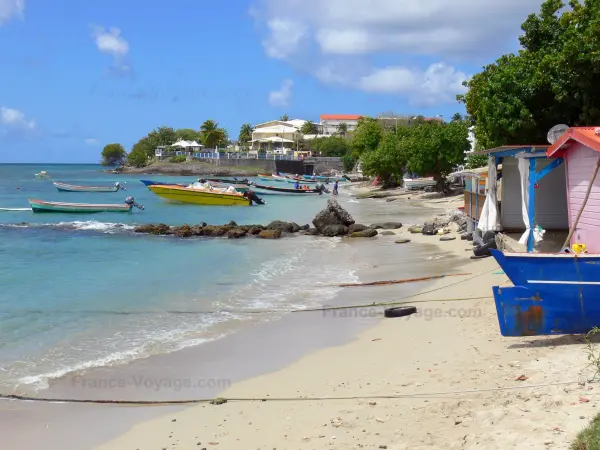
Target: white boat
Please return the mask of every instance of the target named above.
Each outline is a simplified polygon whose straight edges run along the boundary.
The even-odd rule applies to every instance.
[[[45,171],[41,171],[41,172],[34,174],[35,178],[42,179],[46,179],[50,178],[50,175]]]
[[[431,177],[428,178],[404,178],[404,187],[408,190],[414,190],[423,189],[427,187],[433,187],[438,183]]]

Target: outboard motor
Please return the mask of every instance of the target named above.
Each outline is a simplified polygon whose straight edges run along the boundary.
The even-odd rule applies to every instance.
[[[125,199],[125,203],[128,205],[135,207],[141,210],[143,210],[145,209],[143,205],[140,205],[136,203],[134,198],[130,196]]]
[[[244,196],[249,199],[251,206],[253,202],[257,204],[262,205],[266,204],[266,202],[259,197],[258,198],[257,194],[253,191],[249,189],[244,192]]]
[[[121,186],[119,182],[115,182],[115,188],[116,186],[118,190],[126,190],[126,188]]]

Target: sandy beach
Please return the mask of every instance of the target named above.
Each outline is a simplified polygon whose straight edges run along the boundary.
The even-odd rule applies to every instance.
[[[588,423],[598,405],[597,388],[585,382],[593,375],[587,369],[583,338],[566,336],[504,339],[499,333],[490,286],[509,283],[493,259],[470,260],[469,243],[459,240],[440,242],[438,237],[409,234],[404,228],[397,237],[412,239],[408,245],[437,243],[444,252],[451,252],[456,262],[454,270],[472,275],[440,279],[407,301],[418,308],[417,314],[401,318],[382,319],[383,307],[322,312],[324,319],[350,321],[372,316],[373,324],[348,344],[318,350],[281,370],[234,384],[218,396],[232,400],[220,405],[202,404],[137,425],[117,439],[100,446],[97,450],[122,449],[190,449],[194,448],[255,449],[293,448],[308,449],[368,448],[395,449],[450,448],[454,449],[567,448],[578,431]],[[381,296],[379,290],[390,287],[360,287],[367,301]]]
[[[0,410],[0,422],[9,430],[7,441],[14,448],[38,448],[30,442],[45,442],[45,448],[94,448],[98,450],[145,449],[341,449],[352,448],[397,449],[454,448],[458,449],[567,448],[577,432],[589,422],[599,404],[594,385],[586,382],[593,374],[586,370],[585,342],[578,336],[503,338],[499,332],[491,286],[510,283],[492,258],[471,260],[471,243],[462,240],[440,241],[440,237],[409,233],[407,223],[400,229],[373,239],[352,239],[361,282],[446,274],[461,274],[431,282],[347,288],[330,304],[336,306],[400,301],[416,307],[417,313],[402,318],[383,318],[384,306],[292,313],[280,320],[257,326],[211,343],[117,367],[90,371],[58,380],[49,390],[56,397],[169,400],[226,398],[228,402],[218,405],[203,402],[190,406],[141,406],[10,403]],[[434,198],[396,192],[392,197],[360,200],[365,206],[363,224],[392,220],[408,210],[416,222],[456,209],[462,197]],[[105,380],[171,381],[170,387],[101,386]],[[175,381],[204,380],[205,384],[181,388]],[[355,187],[353,192],[368,193],[371,188]],[[410,239],[410,243],[396,244],[398,239]]]

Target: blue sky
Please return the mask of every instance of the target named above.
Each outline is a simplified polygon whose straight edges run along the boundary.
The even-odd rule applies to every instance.
[[[399,114],[450,115],[464,110],[453,98],[462,90],[461,82],[506,51],[515,51],[519,27],[528,13],[537,12],[542,0],[433,0],[425,5],[406,0],[302,0],[226,0],[220,3],[179,0],[167,4],[127,0],[82,1],[0,0],[0,162],[97,162],[103,145],[119,141],[129,150],[136,141],[158,125],[197,128],[206,119],[214,119],[236,139],[242,122],[260,123],[283,115],[317,121],[320,114],[353,114],[376,115],[389,110]]]

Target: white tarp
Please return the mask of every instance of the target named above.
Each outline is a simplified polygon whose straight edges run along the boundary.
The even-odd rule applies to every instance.
[[[498,221],[497,200],[497,172],[495,158],[496,157],[490,156],[488,160],[488,188],[480,219],[478,223],[478,227],[482,232],[491,231],[499,231],[500,225]],[[479,183],[479,178],[473,179],[473,183]]]
[[[530,233],[532,232],[530,225],[529,217],[528,213],[529,205],[529,159],[521,157],[518,160],[518,168],[520,173],[522,205],[522,216],[526,227],[525,231],[518,242],[523,245],[527,245]],[[543,230],[539,227],[535,227],[533,231],[534,237],[534,244],[542,240],[545,230]]]

